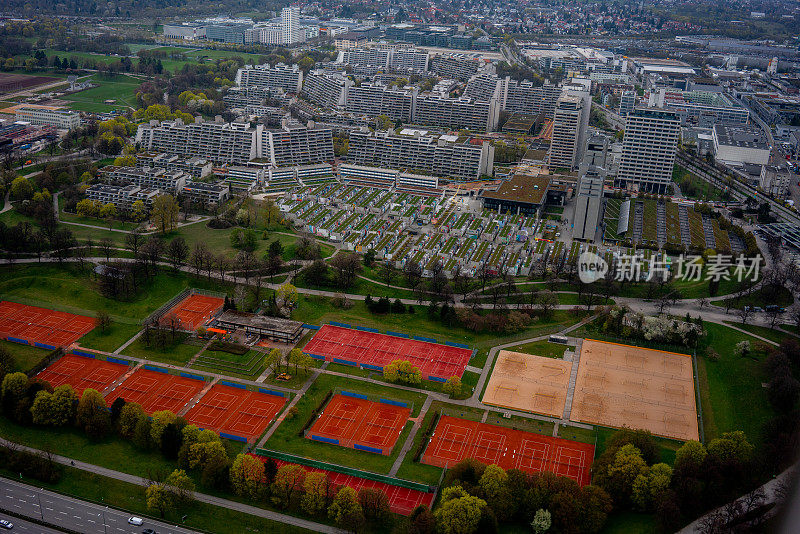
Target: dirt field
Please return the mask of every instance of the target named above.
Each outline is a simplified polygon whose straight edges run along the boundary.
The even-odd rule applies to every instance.
[[[499,355],[482,400],[486,404],[532,412],[560,418],[564,410],[569,379],[572,364],[563,360],[503,350]]]
[[[54,82],[59,81],[59,78],[46,77],[42,76],[34,76],[11,73],[0,73],[0,95],[27,89]]]
[[[623,426],[646,429],[657,435],[680,440],[698,440],[699,436],[691,355],[687,355],[591,340],[583,341],[571,415],[572,420],[618,428]]]

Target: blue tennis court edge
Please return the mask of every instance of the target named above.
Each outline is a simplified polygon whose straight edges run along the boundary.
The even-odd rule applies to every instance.
[[[338,439],[334,439],[323,437],[324,436],[311,435],[311,439],[314,440],[323,442],[336,445],[340,445]]]
[[[143,368],[147,370],[168,374],[168,370],[163,368],[158,367],[151,365],[144,365]]]
[[[242,384],[225,380],[220,380],[219,383],[223,385],[240,389],[246,389],[246,386]]]
[[[347,391],[342,390],[341,393],[344,396],[360,399],[364,400],[368,400],[368,397],[365,395]]]
[[[276,391],[269,389],[264,388],[260,388],[257,390],[261,393],[262,393],[275,396],[283,397],[287,396],[282,392]]]
[[[358,444],[354,444],[353,447],[355,449],[373,453],[382,454],[384,454],[383,453],[382,449],[375,448]]]

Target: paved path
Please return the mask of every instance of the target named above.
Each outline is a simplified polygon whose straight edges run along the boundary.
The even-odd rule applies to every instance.
[[[11,191],[7,192],[4,198],[4,204],[2,208],[1,210],[0,208],[0,213],[3,213],[13,208],[13,206],[10,201],[10,192]]]
[[[214,340],[214,338],[210,338],[203,346],[198,352],[193,355],[187,363],[185,367],[192,367],[198,358],[204,351],[208,349],[208,348]]]
[[[580,359],[580,353],[582,345],[582,341],[578,341],[572,360],[572,365],[565,403],[562,420],[567,422],[570,418],[575,387]]]
[[[141,329],[133,336],[121,346],[114,351],[113,354],[119,354],[129,346],[137,339],[141,336],[144,330],[145,329]]]
[[[326,525],[288,515],[201,493],[195,491],[193,495],[197,501],[225,508],[314,531],[335,534],[345,534],[342,530]],[[59,455],[51,455],[53,461],[92,473],[144,487],[148,484],[140,477],[75,460]],[[40,450],[18,444],[14,445],[19,449],[40,454]],[[0,438],[0,443],[9,444],[7,440]],[[187,533],[192,532],[187,530],[180,530]],[[135,532],[139,532],[138,528]]]
[[[423,423],[424,419],[433,400],[432,396],[428,396],[420,410],[419,414],[416,418],[413,426],[403,445],[403,446],[398,456],[392,466],[389,472],[390,477],[391,476],[395,478],[407,454],[413,445],[414,439]]]
[[[219,378],[213,378],[210,382],[206,383],[201,391],[196,394],[193,398],[188,401],[180,411],[176,414],[182,417],[186,415],[190,409],[194,407],[205,394],[218,382]]]
[[[290,402],[286,405],[284,409],[269,429],[265,433],[259,441],[257,447],[262,448],[284,420],[292,407],[294,407],[299,400],[316,380],[320,373],[324,369],[314,369],[313,373],[303,386],[295,395]],[[327,364],[323,364],[324,367]]]

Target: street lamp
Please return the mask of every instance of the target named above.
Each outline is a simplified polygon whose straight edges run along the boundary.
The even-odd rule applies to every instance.
[[[37,498],[38,504],[40,508],[40,513],[42,521],[44,521],[43,510],[40,497],[40,492],[36,492],[35,494]]]
[[[104,534],[107,534],[107,525],[105,513],[108,506],[107,506],[103,509],[102,510],[103,522],[104,530]]]

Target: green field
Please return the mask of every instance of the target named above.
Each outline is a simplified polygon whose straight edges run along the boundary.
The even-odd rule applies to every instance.
[[[106,112],[116,109],[124,109],[128,107],[135,109],[137,107],[135,93],[143,81],[132,76],[120,75],[109,76],[97,73],[88,79],[98,86],[60,97],[73,103],[69,107],[76,110],[91,112]],[[111,99],[116,100],[115,105],[104,104],[104,101]]]
[[[168,344],[163,349],[157,348],[152,345],[148,348],[142,340],[141,336],[124,350],[122,354],[169,364],[180,366],[185,366],[189,359],[203,348],[199,346],[187,344],[180,341],[186,338],[186,334],[180,334],[178,343]]]
[[[49,354],[50,351],[31,346],[0,340],[0,346],[8,351],[13,357],[15,366],[15,370],[25,372],[33,367]]]
[[[568,346],[543,340],[520,345],[507,349],[507,350],[540,356],[562,359],[566,350],[568,349],[572,351],[575,351],[575,346]]]

